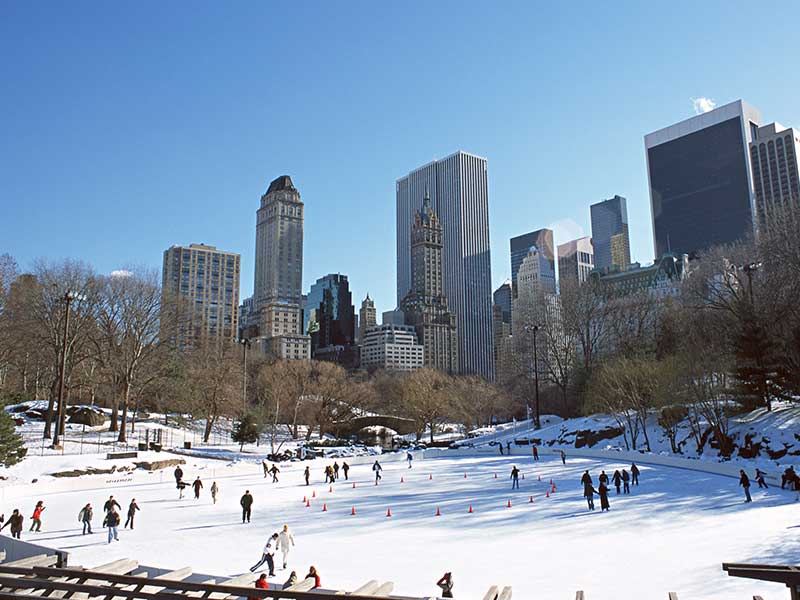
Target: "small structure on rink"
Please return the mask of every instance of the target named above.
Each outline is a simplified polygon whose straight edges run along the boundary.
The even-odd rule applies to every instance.
[[[790,589],[790,596],[791,600],[800,600],[800,566],[776,565],[743,564],[731,563],[723,563],[722,568],[726,572],[731,576],[781,583],[785,584]],[[761,599],[757,595],[755,598]]]

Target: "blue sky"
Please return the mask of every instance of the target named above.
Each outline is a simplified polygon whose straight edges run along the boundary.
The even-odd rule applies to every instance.
[[[496,286],[509,276],[508,238],[557,223],[557,235],[589,233],[589,204],[616,194],[627,197],[634,260],[650,262],[653,250],[642,135],[693,115],[691,98],[706,97],[722,104],[742,97],[762,110],[766,119],[800,127],[795,40],[800,3],[740,2],[573,2],[569,3],[441,1],[433,2],[39,2],[0,0],[0,178],[0,252],[10,252],[25,269],[37,258],[81,257],[103,272],[137,264],[160,268],[163,250],[174,243],[202,242],[242,254],[242,295],[252,292],[256,208],[271,179],[290,173],[306,204],[304,287],[328,272],[348,274],[356,307],[368,290],[380,311],[393,308],[395,292],[395,180],[420,165],[460,149],[488,157],[493,280]]]

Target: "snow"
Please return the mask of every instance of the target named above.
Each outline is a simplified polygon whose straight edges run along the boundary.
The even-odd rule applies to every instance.
[[[40,475],[40,483],[17,487],[18,498],[2,503],[5,514],[19,507],[28,518],[37,500],[45,500],[42,533],[23,532],[23,539],[70,551],[70,563],[90,566],[129,556],[142,564],[168,568],[191,567],[197,572],[223,576],[241,574],[257,561],[267,536],[289,523],[297,543],[288,560],[302,578],[312,563],[320,572],[324,588],[352,590],[370,579],[395,581],[395,594],[427,596],[437,592],[434,584],[444,571],[453,571],[456,598],[479,599],[490,585],[512,585],[515,598],[569,598],[580,588],[593,600],[663,597],[671,590],[683,598],[708,600],[761,595],[767,600],[786,597],[784,585],[730,578],[721,571],[721,562],[800,563],[800,507],[793,492],[752,488],[754,502],[747,506],[735,479],[700,472],[641,464],[641,484],[627,497],[611,495],[611,512],[588,512],[579,481],[583,469],[589,469],[596,481],[600,471],[630,466],[613,460],[569,458],[566,465],[550,455],[534,464],[527,446],[519,455],[449,456],[431,459],[416,451],[412,470],[402,461],[384,462],[383,481],[376,487],[369,462],[353,465],[348,483],[340,479],[332,491],[322,483],[325,460],[283,463],[278,485],[264,478],[259,464],[185,456],[184,479],[191,482],[198,474],[206,485],[199,500],[178,500],[171,469],[151,475],[139,471],[127,485],[106,476],[91,476],[67,481],[41,477],[42,473],[87,466],[106,468],[113,463],[98,456],[35,456],[10,471],[23,481]],[[103,502],[113,493],[125,510],[134,496],[140,506],[135,531],[120,530],[121,541],[108,545],[101,525]],[[94,535],[82,537],[76,515],[87,501],[95,506]],[[255,498],[252,523],[242,525],[239,498],[247,488]],[[525,475],[520,491],[510,491],[509,471],[516,464]],[[209,489],[216,480],[221,493],[217,505],[211,503]],[[303,486],[302,470],[310,465],[313,485]],[[552,477],[558,489],[550,498],[544,497]],[[284,582],[289,573],[280,571],[274,582]],[[310,509],[301,501],[315,492]],[[164,452],[140,458],[172,458]]]

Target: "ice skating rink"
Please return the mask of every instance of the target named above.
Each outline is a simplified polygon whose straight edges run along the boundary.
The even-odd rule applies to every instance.
[[[278,485],[263,477],[260,465],[188,458],[183,470],[187,483],[200,476],[206,487],[196,501],[189,487],[180,501],[170,469],[152,477],[154,482],[115,488],[99,479],[97,489],[48,493],[44,482],[35,495],[3,504],[5,515],[19,507],[27,518],[23,539],[70,551],[72,564],[91,566],[124,557],[136,558],[141,564],[173,568],[190,566],[197,572],[220,576],[243,573],[258,560],[267,537],[288,523],[297,542],[289,557],[289,571],[279,570],[273,581],[282,583],[293,568],[301,578],[312,564],[318,568],[324,588],[352,590],[371,578],[395,582],[395,594],[435,596],[437,579],[446,571],[453,571],[455,598],[479,599],[491,584],[513,586],[515,599],[570,599],[579,588],[592,600],[663,598],[672,590],[683,600],[746,599],[758,593],[768,600],[786,597],[785,586],[730,578],[720,570],[722,561],[800,564],[800,505],[791,491],[751,489],[754,502],[746,506],[738,480],[699,472],[640,464],[641,482],[629,496],[616,496],[611,485],[611,512],[588,511],[579,478],[588,468],[596,485],[601,468],[611,477],[615,468],[630,468],[630,464],[571,458],[564,467],[556,457],[543,457],[537,464],[529,455],[416,459],[410,471],[405,462],[384,463],[383,480],[375,487],[371,465],[357,465],[332,487],[322,483],[324,462],[319,460],[283,465]],[[122,522],[132,496],[140,505],[135,531],[120,530],[120,541],[107,545],[102,506],[112,492],[122,506]],[[82,536],[77,515],[86,501],[94,504],[94,536]],[[27,533],[33,506],[41,498],[46,504],[42,533]],[[252,523],[243,526],[239,501],[246,488],[254,495]],[[510,470],[516,464],[524,475],[519,490],[511,491]],[[216,480],[221,492],[217,505],[211,503],[210,486]],[[312,469],[312,486],[304,486],[302,472],[307,464]],[[557,490],[546,498],[552,478]]]

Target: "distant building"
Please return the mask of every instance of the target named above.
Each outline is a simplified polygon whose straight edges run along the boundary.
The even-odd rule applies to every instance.
[[[358,322],[358,331],[357,340],[359,344],[363,344],[363,339],[365,332],[373,327],[377,324],[376,319],[376,310],[374,302],[367,294],[361,305]]]
[[[559,278],[560,282],[571,281],[577,283],[584,283],[588,278],[589,274],[595,267],[593,245],[591,237],[582,237],[558,246]]]
[[[511,283],[509,279],[497,289],[493,295],[494,302],[493,307],[494,353],[495,363],[495,380],[499,382],[507,381],[512,373],[513,350],[511,332],[512,301],[511,296]]]
[[[556,293],[556,274],[555,251],[553,231],[545,228],[515,237],[510,239],[511,275],[513,298],[518,297],[516,288],[519,269],[532,247],[536,247],[539,253],[538,255],[541,262],[538,268],[544,290],[549,293]]]
[[[240,255],[219,250],[215,247],[202,244],[191,244],[187,246],[172,246],[164,251],[162,277],[162,335],[172,340],[181,350],[200,342],[231,342],[238,337],[238,314],[240,271]]]
[[[334,361],[348,367],[355,367],[353,356],[355,342],[354,309],[347,275],[329,274],[315,281],[307,295],[304,313],[305,324],[304,331],[311,339],[311,358]]]
[[[798,179],[800,147],[800,132],[792,128],[785,128],[777,122],[756,129],[754,138],[749,147],[755,194],[755,213],[757,217],[757,231],[765,233],[769,232],[771,221],[778,219],[788,219],[795,224],[800,216],[800,187]]]
[[[593,245],[594,267],[600,270],[609,270],[614,265],[623,270],[630,264],[631,259],[626,198],[616,195],[612,198],[597,203],[590,206],[592,232],[591,241]]]
[[[392,371],[410,371],[424,366],[424,347],[418,343],[415,328],[410,326],[387,324],[375,326],[366,331],[361,346],[361,367],[368,370],[382,369]]]
[[[502,321],[510,325],[511,321],[512,303],[512,298],[511,281],[509,279],[493,292],[493,306],[499,307]]]
[[[549,258],[543,257],[537,246],[532,246],[525,257],[517,272],[516,295],[512,303],[512,332],[515,336],[526,326],[530,326],[538,320],[544,307],[545,298],[550,295],[554,295],[556,291],[554,282],[550,272],[550,263]]]
[[[382,312],[382,325],[396,325],[400,326],[405,325],[405,316],[402,310],[398,309],[387,311]]]
[[[677,295],[679,286],[689,273],[689,258],[687,254],[678,255],[667,253],[651,265],[642,267],[637,263],[631,264],[627,270],[616,269],[609,272],[603,272],[596,270],[590,273],[590,280],[613,292],[616,298],[644,292],[652,294],[658,298]]]
[[[411,244],[412,288],[401,302],[401,309],[405,315],[405,324],[415,327],[418,339],[425,348],[425,366],[449,373],[458,373],[458,344],[456,318],[449,310],[446,296],[443,291],[442,257],[443,247],[443,228],[430,203],[430,199],[426,196],[422,208],[417,214],[412,227]]]

